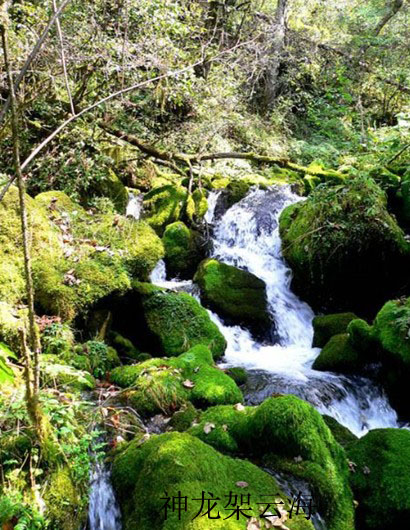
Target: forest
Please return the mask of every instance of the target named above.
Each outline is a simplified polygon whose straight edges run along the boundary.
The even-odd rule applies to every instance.
[[[407,0],[0,0],[0,530],[259,530],[381,530],[410,527],[410,6]]]

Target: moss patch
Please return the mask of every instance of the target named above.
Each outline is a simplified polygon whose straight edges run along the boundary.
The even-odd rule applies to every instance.
[[[313,342],[313,347],[323,348],[330,339],[335,335],[345,333],[350,322],[358,317],[352,313],[339,313],[337,314],[332,314],[321,316],[316,316],[313,320],[314,335]]]
[[[359,503],[357,511],[357,528],[362,529],[380,530],[388,528],[407,528],[410,524],[410,432],[406,430],[394,429],[377,429],[370,432],[348,448],[348,455],[351,461],[355,463],[356,471],[350,475],[353,491]]]
[[[349,336],[346,332],[341,334],[334,335],[321,351],[319,355],[314,362],[312,368],[316,370],[346,373],[357,373],[362,369],[366,361],[361,356],[357,350],[351,344]]]
[[[201,248],[200,237],[198,233],[190,229],[182,222],[178,221],[167,226],[162,239],[165,251],[165,258],[168,274],[172,277],[188,278],[192,277],[203,256],[203,247]]]
[[[283,253],[294,273],[293,288],[315,308],[330,311],[352,310],[360,314],[370,314],[387,298],[408,282],[409,245],[396,221],[387,211],[385,194],[372,179],[356,178],[347,180],[346,184],[330,187],[320,186],[310,194],[306,201],[292,205],[285,209],[280,218],[280,229],[283,245]]]
[[[249,326],[260,331],[264,329],[269,325],[270,319],[267,307],[266,288],[264,282],[251,273],[220,262],[215,259],[208,259],[202,262],[194,278],[201,290],[201,300],[207,305],[223,316],[235,323]]]
[[[171,530],[188,528],[199,529],[219,528],[230,530],[237,530],[245,528],[247,519],[243,516],[237,521],[236,516],[223,520],[234,512],[225,507],[228,503],[227,495],[231,492],[238,495],[250,496],[249,514],[259,518],[260,510],[256,502],[264,502],[262,495],[272,495],[283,500],[285,509],[289,511],[289,503],[272,477],[249,462],[221,455],[208,445],[187,434],[175,433],[167,433],[159,436],[154,436],[143,444],[138,440],[133,441],[115,458],[113,468],[113,481],[119,497],[124,514],[126,530],[141,530],[154,528]],[[202,491],[211,493],[219,500],[217,509],[220,514],[220,519],[209,520],[206,516],[194,518],[202,504],[191,499],[200,499]],[[166,521],[161,508],[166,501],[161,498],[177,496],[179,492],[188,498],[188,512],[182,512],[180,521],[176,512],[169,511]],[[313,529],[312,524],[303,517],[294,517],[286,521],[286,525],[292,530]],[[241,481],[249,484],[245,488],[238,486]],[[217,510],[211,514],[217,515]]]
[[[159,413],[171,414],[190,401],[197,407],[205,407],[220,404],[241,402],[243,398],[242,393],[230,377],[213,365],[212,356],[208,348],[198,345],[178,357],[169,359],[151,359],[136,365],[118,367],[112,371],[110,378],[113,383],[125,388],[130,387],[128,397],[140,414],[149,416]]]
[[[221,358],[226,348],[226,341],[216,325],[211,320],[206,310],[191,296],[185,293],[168,292],[146,284],[135,284],[136,291],[140,294],[146,323],[150,331],[158,340],[162,353],[168,356],[178,355],[198,344],[208,346],[215,359]]]

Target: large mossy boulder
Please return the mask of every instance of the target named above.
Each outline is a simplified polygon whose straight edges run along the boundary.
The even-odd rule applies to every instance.
[[[33,258],[32,263],[36,307],[42,312],[59,316],[64,320],[71,321],[110,294],[129,290],[133,279],[146,280],[159,259],[163,257],[163,245],[155,233],[145,222],[138,222],[113,213],[95,214],[86,211],[61,192],[44,192],[33,199],[26,195]],[[14,306],[24,300],[25,295],[21,233],[18,206],[18,193],[16,188],[11,187],[0,206],[0,300]]]
[[[167,267],[167,272],[169,276],[182,278],[184,279],[192,277],[196,270],[198,265],[202,259],[204,254],[201,239],[199,234],[186,226],[182,221],[178,221],[167,226],[162,239],[165,251],[165,260]]]
[[[139,316],[143,319],[138,327],[134,342],[138,345],[138,335],[142,335],[141,328],[148,331],[151,337],[150,344],[156,349],[153,353],[169,356],[176,356],[199,344],[209,347],[215,360],[219,358],[225,353],[226,341],[216,325],[210,318],[208,313],[197,300],[187,293],[169,291],[156,287],[151,284],[134,283],[134,291],[136,298],[132,304],[139,303],[141,309]]]
[[[221,404],[234,404],[243,401],[242,394],[233,379],[214,366],[211,352],[204,346],[198,345],[178,357],[167,359],[156,358],[134,365],[118,367],[111,372],[110,379],[113,383],[125,388],[131,387],[127,397],[138,412],[145,417],[160,413],[171,414],[189,402],[200,408]]]
[[[312,367],[315,370],[336,372],[339,373],[359,373],[364,367],[367,360],[361,356],[357,350],[353,346],[350,341],[350,336],[346,333],[342,333],[333,336],[327,343],[321,351],[319,355],[315,360]]]
[[[231,323],[243,325],[253,330],[256,334],[263,335],[270,326],[270,318],[267,306],[266,286],[263,281],[251,273],[220,262],[215,259],[207,259],[201,263],[193,280],[199,285],[201,293],[201,301]]]
[[[358,504],[356,519],[356,529],[361,530],[384,530],[388,528],[408,528],[410,524],[410,432],[403,429],[377,429],[370,432],[356,442],[348,447],[348,455],[354,466],[354,471],[350,476],[351,485]]]
[[[316,309],[330,311],[352,310],[358,314],[372,314],[374,309],[409,282],[408,272],[409,264],[409,245],[394,218],[388,213],[385,194],[371,178],[355,178],[342,185],[330,187],[320,186],[304,201],[289,206],[281,213],[280,222],[283,254],[293,271],[293,286],[296,292]]]
[[[290,504],[274,478],[248,461],[236,459],[222,455],[202,441],[188,434],[174,432],[152,437],[143,443],[138,438],[131,442],[115,457],[112,472],[113,482],[123,513],[124,530],[151,530],[152,528],[172,530],[195,529],[207,530],[213,528],[228,530],[243,530],[249,520],[243,516],[235,517],[235,508],[229,506],[228,498],[230,493],[246,499],[250,503],[243,506],[247,515],[255,517],[258,527],[264,527],[265,520],[259,518],[261,512],[259,502],[269,501],[264,495],[272,495],[271,503],[283,501],[282,510],[289,512]],[[283,524],[291,530],[306,530],[313,529],[312,523],[303,516],[289,518],[283,518]],[[166,517],[163,508],[167,498],[178,497],[187,497],[187,510],[177,511],[169,509]],[[212,517],[220,517],[211,520],[206,515],[201,517],[201,497],[203,491],[206,497],[215,499],[215,508],[211,513]]]
[[[310,484],[317,509],[325,518],[329,528],[341,530],[351,530],[353,526],[353,501],[348,482],[348,467],[345,452],[335,439],[320,414],[310,404],[290,395],[268,399],[257,407],[241,407],[223,406],[211,408],[202,414],[199,424],[190,428],[188,432],[221,451],[231,454],[242,454],[262,460],[265,466],[273,470],[290,474],[305,480]]]
[[[313,320],[314,335],[312,347],[323,348],[330,339],[335,335],[347,332],[347,328],[351,321],[358,318],[352,313],[338,313],[336,314],[332,314],[320,316],[316,316]]]

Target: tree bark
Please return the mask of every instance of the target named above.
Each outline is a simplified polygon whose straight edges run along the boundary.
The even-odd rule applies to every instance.
[[[10,99],[12,134],[14,166],[19,192],[19,201],[23,248],[25,277],[29,319],[30,341],[31,350],[34,352],[34,368],[33,397],[34,401],[38,392],[39,384],[39,365],[38,358],[40,351],[40,343],[35,322],[34,303],[34,294],[31,266],[31,258],[28,221],[25,197],[25,184],[21,166],[20,156],[19,133],[17,104],[13,81],[9,56],[7,6],[3,4],[2,9],[1,32],[4,58],[6,74],[10,93]]]
[[[388,0],[387,10],[385,14],[378,23],[374,29],[372,33],[372,37],[374,38],[378,36],[382,30],[399,11],[400,11],[404,4],[404,0]],[[360,59],[373,44],[369,43],[363,46],[362,46],[359,53]]]
[[[279,74],[283,53],[285,47],[286,29],[286,25],[288,13],[288,0],[278,0],[278,4],[272,26],[273,37],[272,44],[269,51],[269,59],[265,74],[265,82],[264,99],[267,109],[269,109],[273,106],[277,96],[279,86]]]

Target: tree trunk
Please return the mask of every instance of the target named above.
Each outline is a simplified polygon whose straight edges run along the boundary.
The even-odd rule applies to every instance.
[[[288,13],[288,0],[279,0],[272,27],[273,38],[269,53],[269,59],[265,74],[265,89],[264,100],[268,109],[272,108],[276,98],[278,91],[279,72],[285,45],[286,31],[286,25]]]
[[[19,133],[17,105],[9,57],[8,38],[8,26],[7,3],[3,3],[1,15],[1,32],[6,74],[9,88],[9,92],[11,115],[12,134],[14,167],[18,186],[24,260],[24,267],[29,319],[30,341],[31,350],[34,354],[33,377],[32,372],[31,357],[26,343],[24,330],[22,333],[22,343],[26,366],[27,388],[27,401],[29,414],[39,431],[40,430],[39,421],[38,400],[39,378],[39,362],[38,358],[40,351],[40,344],[35,321],[33,287],[31,267],[31,260],[29,238],[29,232],[25,196],[25,184],[22,172],[20,158]]]

